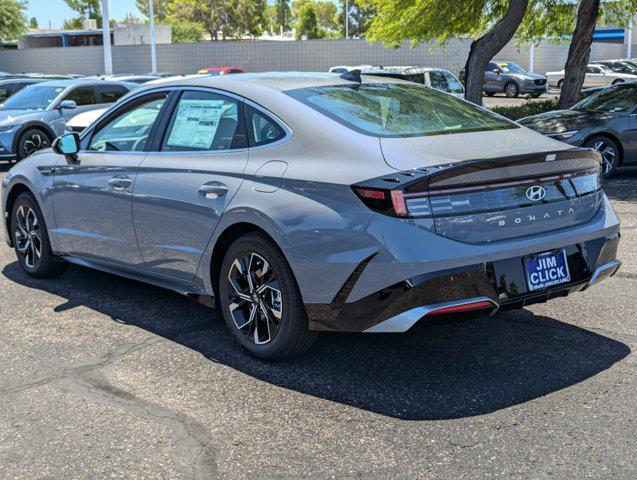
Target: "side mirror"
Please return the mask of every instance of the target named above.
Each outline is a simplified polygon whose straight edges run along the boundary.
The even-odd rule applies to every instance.
[[[80,142],[79,133],[73,132],[56,138],[52,145],[53,150],[58,154],[62,154],[66,156],[68,160],[75,162],[77,158],[77,154],[80,149]]]
[[[499,69],[494,69],[493,72],[497,75],[499,75],[503,72]]]
[[[71,110],[77,108],[77,104],[75,101],[71,100],[65,100],[59,103],[58,108],[61,109],[67,109]]]

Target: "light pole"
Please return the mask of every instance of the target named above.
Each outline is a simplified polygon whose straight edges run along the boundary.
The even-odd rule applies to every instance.
[[[349,11],[349,0],[345,0],[345,33],[346,39],[349,39],[349,23],[348,19]]]
[[[630,60],[632,57],[632,37],[633,21],[632,17],[631,17],[628,22],[627,31],[626,30],[627,36],[627,46],[626,57]]]
[[[155,36],[154,13],[154,0],[149,0],[149,20],[150,34],[151,56],[151,65],[153,74],[157,72],[157,62],[156,53]]]
[[[102,25],[103,43],[104,71],[106,75],[112,75],[113,71],[112,62],[111,39],[110,30],[110,22],[108,10],[108,0],[101,0],[102,13],[102,17],[103,27]]]

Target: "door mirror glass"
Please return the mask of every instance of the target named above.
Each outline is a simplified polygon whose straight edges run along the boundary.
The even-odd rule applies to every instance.
[[[80,146],[79,135],[76,133],[70,133],[57,138],[54,142],[53,147],[54,151],[59,154],[68,155],[74,155],[79,152]]]
[[[61,109],[75,109],[77,108],[77,104],[75,101],[71,100],[64,100],[59,104],[58,108]]]
[[[502,70],[498,68],[496,68],[492,71],[497,75],[500,75],[502,72]]]

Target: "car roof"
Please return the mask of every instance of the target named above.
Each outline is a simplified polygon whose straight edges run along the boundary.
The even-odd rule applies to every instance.
[[[22,77],[0,77],[0,84],[11,83],[43,83],[48,81],[48,80],[36,78]]]
[[[365,68],[360,72],[363,74],[384,73],[397,74],[413,74],[430,72],[435,71],[441,71],[448,72],[448,70],[440,68],[431,67],[413,66],[384,66],[380,67]]]
[[[259,89],[264,90],[272,90],[281,92],[294,89],[338,85],[352,85],[353,82],[343,79],[336,73],[314,72],[267,72],[265,73],[245,73],[228,76],[189,76],[173,80],[158,82],[148,86],[144,85],[140,88],[140,91],[154,88],[176,86],[207,87],[239,91]],[[405,83],[397,79],[376,79],[366,78],[364,83]]]
[[[95,79],[79,78],[81,79],[59,80],[48,80],[40,83],[41,85],[48,86],[64,87],[65,88],[78,85],[121,85],[130,86],[129,82],[121,81],[103,80]]]

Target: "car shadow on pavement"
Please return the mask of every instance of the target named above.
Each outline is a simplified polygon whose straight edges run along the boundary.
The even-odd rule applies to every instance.
[[[27,277],[15,261],[1,271],[8,279],[31,288],[48,292],[66,300],[53,310],[61,312],[83,305],[122,323],[138,327],[199,352],[209,360],[223,364],[262,381],[305,394],[391,417],[414,420],[445,420],[485,414],[522,403],[574,385],[607,369],[630,353],[630,349],[623,343],[593,332],[544,316],[537,316],[526,310],[461,321],[423,322],[406,334],[349,334],[323,333],[308,353],[289,362],[267,363],[252,359],[235,344],[217,313],[175,293],[79,267],[72,267],[60,278],[49,280],[40,280]],[[55,313],[48,318],[55,323]]]
[[[637,167],[627,167],[623,168],[620,168],[614,176],[608,179],[604,180],[602,185],[608,197],[613,200],[637,203]]]

